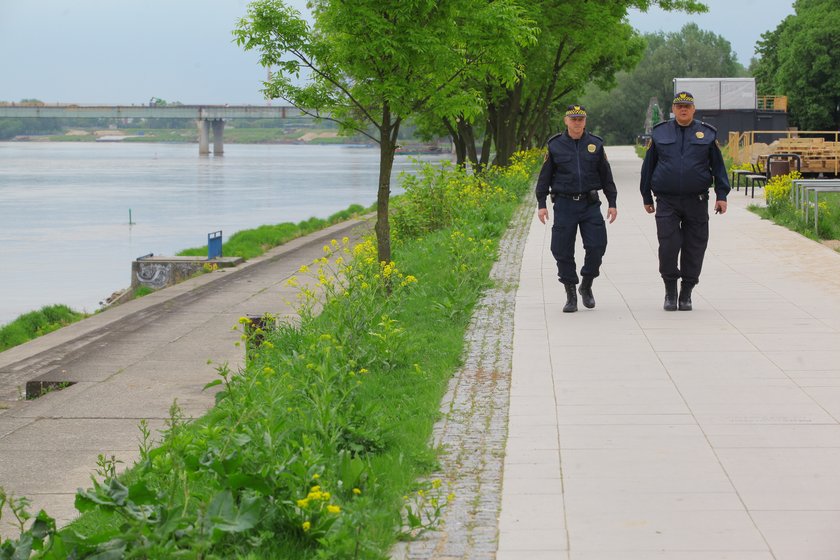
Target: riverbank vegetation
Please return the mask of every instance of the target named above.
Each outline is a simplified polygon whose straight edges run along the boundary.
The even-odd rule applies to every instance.
[[[366,208],[355,204],[324,219],[313,217],[298,223],[286,222],[274,225],[264,225],[257,228],[239,231],[230,236],[223,246],[223,252],[225,256],[236,256],[249,259],[259,256],[271,249],[297,238],[326,228],[332,225],[372,212],[373,208]],[[207,256],[207,246],[205,246],[186,249],[179,252],[178,256]]]
[[[38,310],[26,313],[0,328],[0,352],[21,344],[59,329],[65,326],[89,316],[88,314],[74,310],[65,305],[49,305]]]
[[[101,457],[93,487],[78,493],[76,507],[86,515],[59,532],[46,512],[19,539],[5,541],[3,550],[27,559],[33,549],[37,558],[172,558],[184,555],[193,558],[385,559],[397,538],[409,538],[436,523],[450,493],[441,481],[418,482],[436,465],[430,437],[448,381],[458,366],[471,313],[487,282],[500,239],[530,186],[541,159],[539,151],[514,158],[512,166],[474,176],[455,166],[427,167],[423,174],[405,181],[405,193],[394,203],[394,262],[379,262],[372,238],[353,246],[344,238],[325,245],[322,259],[303,267],[290,284],[299,286],[299,321],[278,323],[272,318],[239,320],[246,368],[235,372],[219,363],[219,379],[207,386],[217,390],[217,406],[199,421],[187,422],[174,405],[159,447],[151,447],[152,434],[143,426],[139,462],[125,474],[117,475],[115,460]],[[27,505],[12,501],[18,516]]]

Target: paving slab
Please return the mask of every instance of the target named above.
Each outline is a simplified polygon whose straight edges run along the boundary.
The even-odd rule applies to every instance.
[[[711,237],[700,285],[694,291],[694,312],[663,312],[663,284],[658,274],[655,221],[643,211],[638,190],[640,161],[631,148],[607,149],[619,190],[617,222],[608,225],[609,243],[601,275],[593,284],[597,307],[568,314],[560,312],[565,298],[549,248],[550,228],[533,219],[524,248],[514,319],[510,409],[497,560],[553,558],[568,560],[761,560],[840,558],[840,369],[840,255],[815,242],[763,220],[746,209],[747,203],[762,203],[733,193],[726,215],[710,217]],[[528,477],[552,489],[546,493],[534,492]]]

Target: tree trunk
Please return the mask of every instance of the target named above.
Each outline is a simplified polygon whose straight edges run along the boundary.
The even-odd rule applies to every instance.
[[[456,152],[456,165],[461,166],[465,165],[466,159],[466,146],[463,138],[455,128],[453,127],[448,118],[444,118],[443,123],[447,130]]]
[[[474,171],[480,172],[480,165],[479,163],[475,145],[475,135],[473,126],[462,119],[459,119],[457,124],[459,134],[463,140],[467,155],[473,167]]]
[[[391,261],[391,246],[389,213],[390,191],[390,183],[395,152],[397,135],[400,123],[399,117],[392,124],[390,106],[386,103],[383,108],[383,117],[380,132],[380,166],[377,199],[377,218],[375,229],[377,240],[378,261],[387,263]]]
[[[505,90],[506,97],[501,103],[493,105],[487,108],[492,110],[491,115],[494,122],[493,128],[495,136],[496,153],[494,165],[507,166],[511,156],[517,148],[516,138],[517,122],[520,117],[519,112],[521,88],[515,87],[511,90]]]
[[[490,162],[490,155],[493,138],[489,117],[485,127],[484,139],[482,144],[481,153],[479,164],[479,169],[486,169]]]

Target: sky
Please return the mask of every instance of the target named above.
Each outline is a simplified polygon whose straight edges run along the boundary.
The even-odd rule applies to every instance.
[[[258,53],[245,51],[234,43],[232,32],[238,20],[246,14],[247,0],[0,0],[0,102],[34,98],[50,103],[101,104],[147,104],[152,97],[189,104],[266,104],[259,89],[267,71],[258,64]],[[711,12],[692,16],[653,9],[647,13],[631,12],[628,21],[641,32],[677,32],[685,23],[692,22],[729,40],[739,62],[748,67],[756,42],[764,32],[775,29],[785,16],[793,13],[792,2],[776,0],[705,0]],[[304,10],[305,0],[290,0],[289,4]]]

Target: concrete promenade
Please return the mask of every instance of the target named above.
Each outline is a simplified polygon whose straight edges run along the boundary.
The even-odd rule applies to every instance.
[[[608,227],[609,245],[601,276],[594,285],[597,308],[566,315],[560,311],[565,300],[549,250],[550,228],[533,219],[525,246],[516,301],[509,416],[497,560],[835,560],[840,558],[840,254],[758,217],[745,209],[750,199],[733,190],[727,214],[710,218],[711,239],[692,312],[663,312],[663,286],[657,272],[655,219],[643,211],[638,188],[640,161],[629,147],[607,149],[619,189],[619,219]]]
[[[235,268],[215,271],[119,306],[0,354],[0,484],[11,494],[31,497],[33,512],[43,507],[63,525],[77,516],[73,505],[76,488],[89,487],[98,454],[117,457],[123,469],[138,459],[139,420],[147,419],[154,435],[163,425],[175,400],[186,417],[198,417],[214,404],[214,391],[202,391],[205,384],[217,377],[216,366],[227,362],[234,371],[243,364],[244,346],[237,346],[241,332],[231,330],[241,316],[268,313],[285,316],[294,311],[285,301],[294,301],[298,291],[285,283],[303,265],[323,256],[323,245],[371,226],[354,220],[290,242]],[[71,386],[30,401],[19,400],[20,386],[33,379],[74,382]],[[0,523],[0,533],[10,537],[9,514]]]

